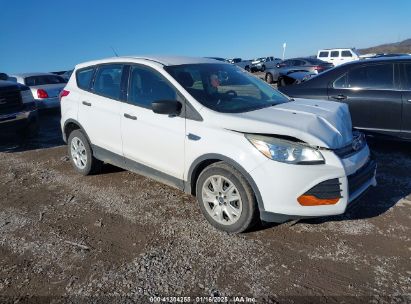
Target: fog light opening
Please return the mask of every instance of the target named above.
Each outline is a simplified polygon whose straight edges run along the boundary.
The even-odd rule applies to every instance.
[[[337,203],[340,199],[340,198],[321,199],[316,197],[312,195],[302,195],[296,199],[302,206],[310,206],[329,205],[333,205]]]

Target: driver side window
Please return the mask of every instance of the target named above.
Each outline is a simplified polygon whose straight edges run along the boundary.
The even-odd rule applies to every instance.
[[[164,100],[177,100],[177,95],[175,89],[159,74],[155,72],[150,69],[139,66],[132,66],[130,71],[130,75],[128,97],[128,102],[134,105],[146,108],[151,109],[151,103],[155,101]]]

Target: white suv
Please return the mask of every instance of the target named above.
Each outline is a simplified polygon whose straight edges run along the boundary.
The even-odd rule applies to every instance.
[[[351,49],[345,48],[347,49],[327,49],[319,50],[317,55],[317,59],[328,62],[334,64],[334,66],[337,66],[344,63],[356,60],[359,60],[360,58],[355,49]]]
[[[64,139],[68,144],[68,152],[75,170],[84,175],[98,172],[103,162],[112,164],[147,176],[183,190],[196,196],[203,214],[212,225],[228,232],[242,232],[260,220],[279,222],[294,218],[342,214],[347,206],[370,186],[375,184],[375,165],[363,136],[353,133],[348,107],[344,104],[324,101],[290,99],[267,84],[234,65],[204,58],[172,57],[119,57],[77,65],[61,97],[62,127]]]

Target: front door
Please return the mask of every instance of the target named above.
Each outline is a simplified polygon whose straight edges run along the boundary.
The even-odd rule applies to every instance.
[[[141,171],[165,182],[170,183],[175,185],[182,182],[184,170],[185,118],[177,116],[172,116],[157,114],[151,110],[151,102],[161,100],[175,100],[179,98],[174,87],[158,72],[148,67],[137,65],[132,65],[130,71],[129,77],[128,102],[122,104],[121,113],[121,125],[123,145],[123,152],[127,163],[136,171]]]
[[[349,106],[353,124],[354,127],[376,132],[391,134],[400,132],[401,126],[401,113],[402,109],[401,92],[397,90],[396,80],[394,77],[394,64],[390,63],[385,63],[381,64],[371,64],[353,68],[330,84],[328,95],[330,100],[344,102]]]

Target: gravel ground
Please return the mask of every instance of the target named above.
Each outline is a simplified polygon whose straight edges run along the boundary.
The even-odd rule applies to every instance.
[[[294,221],[279,225],[267,224],[243,235],[229,235],[213,229],[202,216],[194,198],[179,191],[133,173],[106,165],[102,174],[88,177],[80,176],[74,173],[66,155],[66,148],[60,139],[58,114],[46,113],[41,116],[42,126],[38,137],[22,145],[3,138],[0,147],[0,244],[0,302],[43,302],[125,302],[148,303],[151,296],[172,296],[189,297],[194,303],[197,296],[217,298],[197,298],[202,304],[227,299],[231,302],[245,300],[257,303],[338,303],[343,301],[347,303],[404,303],[411,300],[411,243],[410,239],[411,197],[411,144],[374,141],[369,142],[378,162],[378,187],[372,189],[344,215],[303,221]],[[159,299],[171,302],[185,299]]]

